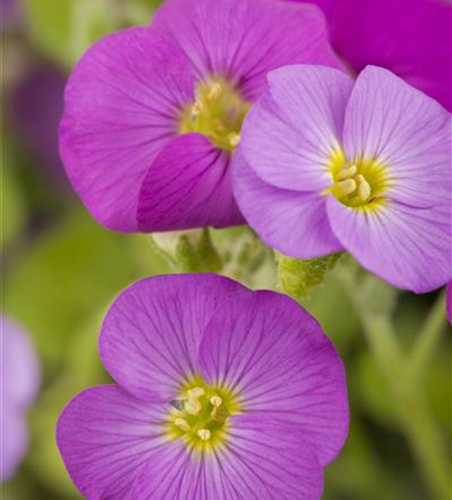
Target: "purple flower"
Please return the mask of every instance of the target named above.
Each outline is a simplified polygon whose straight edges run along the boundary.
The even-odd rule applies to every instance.
[[[444,106],[451,111],[452,105],[452,45],[452,7],[449,0],[312,0],[321,7],[329,21],[331,41],[336,50],[350,65],[358,73],[368,65],[380,66],[390,70],[415,87],[423,91],[440,102]]]
[[[5,481],[13,475],[25,455],[28,445],[28,432],[25,417],[25,413],[28,407],[35,401],[40,383],[40,367],[35,349],[29,338],[18,325],[4,316],[0,316],[1,328],[1,410],[0,415],[1,443],[0,481]]]
[[[344,369],[339,357],[317,322],[289,297],[266,291],[251,292],[237,283],[215,274],[161,276],[140,281],[121,294],[107,314],[100,337],[100,352],[103,363],[118,385],[96,387],[83,392],[70,402],[59,419],[57,429],[58,444],[70,476],[88,500],[149,500],[172,499],[195,500],[312,500],[321,498],[322,468],[334,459],[344,443],[348,428],[348,405]]]
[[[447,286],[446,299],[446,308],[447,314],[449,321],[452,326],[452,281],[450,282],[449,282]]]
[[[66,88],[65,111],[60,132],[60,150],[67,173],[76,190],[94,217],[105,226],[115,230],[145,232],[184,229],[209,225],[226,226],[244,223],[232,194],[229,163],[239,141],[242,122],[251,104],[265,90],[267,71],[292,63],[311,63],[341,66],[329,45],[325,22],[320,11],[314,6],[270,2],[266,0],[169,0],[157,12],[150,28],[132,28],[107,37],[91,48],[75,69]]]
[[[295,258],[312,258],[343,250],[349,251],[366,268],[398,287],[421,293],[440,287],[451,279],[451,115],[435,101],[384,69],[373,67],[366,68],[355,81],[333,68],[306,66],[287,67],[269,74],[269,89],[255,105],[246,120],[235,172],[235,194],[244,216],[266,243]]]

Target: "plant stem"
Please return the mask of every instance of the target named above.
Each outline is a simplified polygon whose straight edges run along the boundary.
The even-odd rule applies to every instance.
[[[405,435],[414,453],[432,492],[438,500],[450,500],[451,486],[447,460],[439,432],[425,400],[417,370],[423,372],[442,330],[444,315],[444,298],[440,297],[433,307],[421,332],[411,357],[406,360],[397,340],[397,336],[388,312],[383,311],[377,312],[369,307],[365,295],[361,294],[359,285],[348,273],[339,273],[340,278],[355,306],[361,321],[372,352],[388,386],[400,424],[400,428]]]

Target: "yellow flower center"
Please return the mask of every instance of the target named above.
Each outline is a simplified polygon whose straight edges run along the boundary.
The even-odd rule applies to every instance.
[[[384,196],[390,184],[387,172],[387,167],[376,158],[372,159],[364,159],[360,158],[350,161],[346,160],[342,151],[333,154],[329,167],[333,182],[333,185],[322,194],[333,194],[338,201],[347,206],[359,209],[375,208],[382,205],[386,200]]]
[[[212,78],[206,81],[201,81],[197,86],[195,93],[196,98],[194,103],[184,108],[180,120],[179,133],[199,132],[209,138],[212,143],[220,148],[233,152],[239,143],[241,130],[244,119],[251,106],[249,102],[245,101],[238,89],[225,79],[219,78]]]
[[[172,401],[168,422],[168,432],[171,440],[182,439],[190,446],[200,449],[218,444],[224,440],[227,428],[227,421],[230,416],[239,412],[239,407],[235,397],[228,391],[206,385],[199,377],[195,382],[187,384],[178,397]]]

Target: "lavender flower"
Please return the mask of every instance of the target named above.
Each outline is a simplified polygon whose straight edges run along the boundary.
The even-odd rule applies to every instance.
[[[28,444],[28,432],[25,417],[26,410],[36,399],[40,381],[40,369],[38,359],[34,347],[29,338],[18,325],[3,315],[0,319],[1,327],[1,409],[0,414],[1,446],[0,469],[0,481],[5,481],[14,475],[27,450]]]
[[[442,286],[451,279],[451,115],[431,98],[413,88],[387,70],[368,66],[355,81],[338,71],[327,67],[294,66],[277,70],[269,75],[269,89],[253,108],[246,120],[235,173],[235,194],[245,218],[266,242],[287,255],[298,258],[312,258],[343,250],[349,251],[366,268],[398,287],[420,292],[425,292]]]
[[[336,50],[358,74],[368,65],[376,65],[390,70],[412,85],[439,101],[448,110],[452,110],[452,94],[450,90],[452,86],[452,7],[449,0],[313,0],[324,12],[329,22],[331,41]]]
[[[57,435],[59,448],[74,483],[88,500],[161,499],[208,500],[310,500],[321,498],[322,468],[336,457],[343,444],[348,430],[348,409],[344,369],[336,352],[316,321],[291,299],[282,295],[265,291],[251,292],[237,283],[214,274],[161,276],[140,281],[121,294],[107,314],[100,337],[100,352],[103,363],[118,385],[96,387],[83,392],[70,402],[58,421]]]
[[[60,149],[67,173],[76,190],[92,214],[101,223],[114,230],[143,232],[184,229],[209,225],[226,226],[244,223],[232,194],[229,163],[240,138],[242,122],[251,104],[265,89],[267,71],[292,63],[314,63],[341,66],[328,43],[325,23],[321,12],[314,6],[270,2],[266,0],[169,0],[157,12],[150,28],[132,28],[107,37],[91,48],[74,70],[66,89],[65,110],[60,133]]]

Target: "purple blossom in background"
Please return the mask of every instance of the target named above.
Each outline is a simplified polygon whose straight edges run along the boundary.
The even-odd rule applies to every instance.
[[[28,443],[28,433],[25,415],[26,411],[36,398],[40,383],[40,367],[36,351],[30,339],[17,324],[4,316],[0,316],[1,328],[1,406],[0,417],[1,441],[0,478],[2,482],[10,478],[15,472],[27,451]]]
[[[344,368],[337,353],[317,322],[289,297],[266,291],[252,292],[233,281],[215,274],[161,276],[140,281],[122,293],[109,310],[100,335],[100,352],[103,363],[118,385],[95,387],[80,394],[69,403],[58,421],[57,432],[58,445],[71,478],[88,500],[161,500],[165,499],[202,500],[312,500],[321,498],[323,467],[334,459],[343,445],[348,431],[348,405]]]
[[[446,299],[446,308],[447,314],[449,321],[452,326],[452,281],[450,282],[449,282],[447,286]]]
[[[316,6],[257,0],[169,0],[157,11],[150,28],[131,28],[107,37],[92,47],[74,70],[66,89],[64,117],[60,128],[60,151],[67,173],[77,192],[96,220],[112,229],[129,232],[140,231],[145,232],[184,229],[209,225],[228,226],[244,222],[232,195],[229,164],[239,140],[243,119],[251,105],[266,87],[266,75],[270,70],[292,63],[312,63],[341,67],[329,44],[324,18]]]
[[[47,65],[41,65],[31,70],[17,85],[12,94],[10,108],[11,121],[17,133],[24,142],[22,145],[30,150],[35,167],[46,174],[45,178],[50,182],[52,186],[60,189],[69,187],[67,180],[62,171],[62,167],[58,149],[58,129],[63,111],[63,97],[66,78],[54,67]]]
[[[269,75],[269,89],[251,110],[245,122],[234,181],[235,194],[244,216],[265,242],[292,257],[311,258],[345,250],[349,251],[364,267],[398,287],[424,293],[442,286],[451,279],[451,114],[432,99],[409,85],[385,69],[368,67],[359,76],[356,82],[344,74],[331,68],[305,65],[282,68]]]
[[[410,84],[426,93],[440,102],[448,110],[452,110],[452,6],[449,0],[313,0],[324,12],[330,27],[330,37],[333,45],[340,56],[359,74],[367,65],[379,66],[390,70]],[[298,2],[302,0],[291,0]]]

